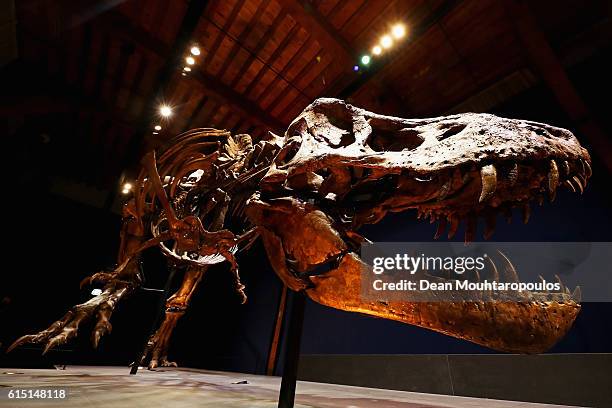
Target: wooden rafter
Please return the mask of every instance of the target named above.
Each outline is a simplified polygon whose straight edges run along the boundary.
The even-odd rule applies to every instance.
[[[286,11],[281,10],[276,16],[271,25],[267,29],[264,35],[260,39],[257,44],[254,50],[250,50],[251,52],[249,57],[241,66],[238,71],[238,75],[234,78],[230,85],[231,88],[235,88],[238,83],[243,77],[245,73],[254,61],[261,50],[268,42],[282,21],[287,15]]]
[[[301,0],[280,0],[281,4],[296,21],[303,27],[308,27],[312,35],[323,47],[328,48],[344,63],[349,64],[348,67],[352,66],[350,61],[354,61],[357,57],[351,46],[342,38],[324,16],[321,15],[311,3]]]

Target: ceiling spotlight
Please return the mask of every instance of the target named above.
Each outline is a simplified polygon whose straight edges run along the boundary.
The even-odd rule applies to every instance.
[[[171,116],[172,114],[172,108],[166,105],[162,105],[159,109],[159,112],[162,117],[167,118]]]
[[[372,58],[368,55],[363,55],[361,58],[361,63],[364,65],[368,65],[370,63],[371,59]]]
[[[381,38],[381,42],[382,47],[386,48],[390,48],[392,46],[393,42],[393,41],[391,37],[392,36],[386,35]]]
[[[99,288],[95,288],[91,291],[91,295],[94,296],[99,296],[102,292],[103,291]]]
[[[354,65],[353,69],[355,72],[359,71],[359,67],[358,65]]]
[[[123,185],[123,189],[125,190],[129,190],[127,191],[131,190],[132,186],[132,184],[130,183],[126,183]]]
[[[382,49],[380,45],[377,45],[373,47],[372,52],[375,55],[380,55],[382,53]]]
[[[397,39],[401,38],[405,35],[406,31],[405,26],[402,24],[396,24],[392,29],[392,33],[393,37]]]
[[[159,131],[163,128],[159,125],[157,125],[153,128],[157,131]]]
[[[122,194],[126,195],[130,193],[130,190],[126,189],[123,189],[122,192]]]
[[[195,46],[191,48],[190,51],[192,55],[196,56],[200,55],[200,49],[196,46]]]
[[[187,72],[190,72],[191,70],[191,68],[189,67],[184,67],[183,70]]]
[[[187,56],[185,60],[188,65],[194,65],[195,63],[195,59],[193,57],[189,56],[188,58]]]

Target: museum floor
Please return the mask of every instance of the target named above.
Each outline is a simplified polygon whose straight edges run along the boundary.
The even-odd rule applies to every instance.
[[[155,371],[140,370],[136,376],[130,376],[127,367],[103,367],[69,366],[63,370],[35,369],[0,369],[0,407],[39,407],[48,405],[62,407],[150,407],[154,406],[173,407],[242,407],[246,408],[275,407],[281,378],[246,374],[187,369],[162,369]],[[298,382],[295,407],[363,408],[371,407],[408,408],[451,407],[523,408],[554,407],[552,405],[404,392],[309,382]],[[68,399],[50,402],[19,400],[7,400],[8,387],[45,387],[64,388],[68,390]]]

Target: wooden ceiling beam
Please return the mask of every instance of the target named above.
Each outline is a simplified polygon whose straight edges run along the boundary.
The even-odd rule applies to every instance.
[[[333,55],[339,58],[341,64],[346,64],[346,68],[339,71],[347,74],[340,76],[342,82],[345,86],[356,81],[354,72],[351,67],[359,60],[359,55],[347,41],[343,37],[339,31],[335,29],[325,16],[320,13],[309,1],[303,0],[280,0],[281,4],[296,21],[303,27],[307,27],[313,37],[322,47]],[[385,94],[393,101],[395,113],[401,113],[403,104],[401,98],[397,95],[393,89],[383,82],[379,80],[372,83],[377,88],[381,94]]]
[[[205,73],[197,71],[192,71],[190,77],[198,81],[204,88],[234,107],[244,116],[252,120],[261,125],[271,128],[271,130],[280,131],[284,130],[287,125],[262,110],[261,108],[233,89],[225,85],[215,77]]]
[[[246,50],[250,52],[249,57],[240,67],[236,76],[232,81],[230,85],[231,88],[235,88],[238,83],[244,76],[244,75],[256,58],[259,53],[267,43],[270,39],[280,24],[287,14],[287,12],[283,9],[277,14],[273,20],[272,24],[267,28],[265,33],[259,40],[254,50]]]
[[[445,0],[435,9],[424,18],[422,23],[416,26],[412,27],[410,35],[392,55],[387,56],[383,55],[373,60],[370,64],[369,68],[362,73],[358,78],[345,85],[346,82],[341,78],[338,84],[334,84],[333,88],[338,97],[345,99],[348,98],[377,75],[384,67],[392,63],[394,57],[400,55],[399,50],[414,42],[420,38],[432,27],[453,11],[460,2],[460,0]],[[422,7],[427,8],[430,7],[426,4]]]
[[[239,35],[237,39],[233,43],[232,47],[228,55],[219,71],[217,76],[222,79],[230,64],[234,61],[236,56],[242,45],[252,33],[254,29],[259,22],[261,15],[266,7],[268,3],[264,1],[258,5],[256,11],[254,15],[250,20],[248,24]]]
[[[357,56],[352,48],[326,19],[310,2],[303,0],[280,0],[280,3],[295,20],[300,25],[308,29],[311,33],[312,37],[318,41],[323,48],[328,48],[344,62],[352,66],[351,62],[356,60]]]
[[[187,78],[187,80],[192,79],[197,81],[215,96],[222,99],[227,103],[234,106],[244,115],[255,122],[275,130],[284,130],[285,124],[273,118],[262,110],[256,105],[250,102],[232,88],[224,84],[216,78],[204,72],[199,72],[194,69]],[[119,13],[113,10],[106,13],[111,16],[109,21],[117,23],[122,27],[120,34],[128,36],[140,46],[152,52],[165,60],[169,59],[171,52],[171,47],[151,35],[144,29],[136,26],[129,20],[117,15]],[[173,66],[173,71],[176,71],[176,66]],[[145,112],[150,113],[147,109]]]

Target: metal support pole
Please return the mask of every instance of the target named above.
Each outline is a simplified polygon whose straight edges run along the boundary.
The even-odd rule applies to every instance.
[[[296,384],[299,358],[300,354],[300,346],[302,334],[305,304],[305,294],[302,292],[293,292],[288,335],[285,356],[283,373],[279,395],[278,408],[293,408],[294,406]]]

